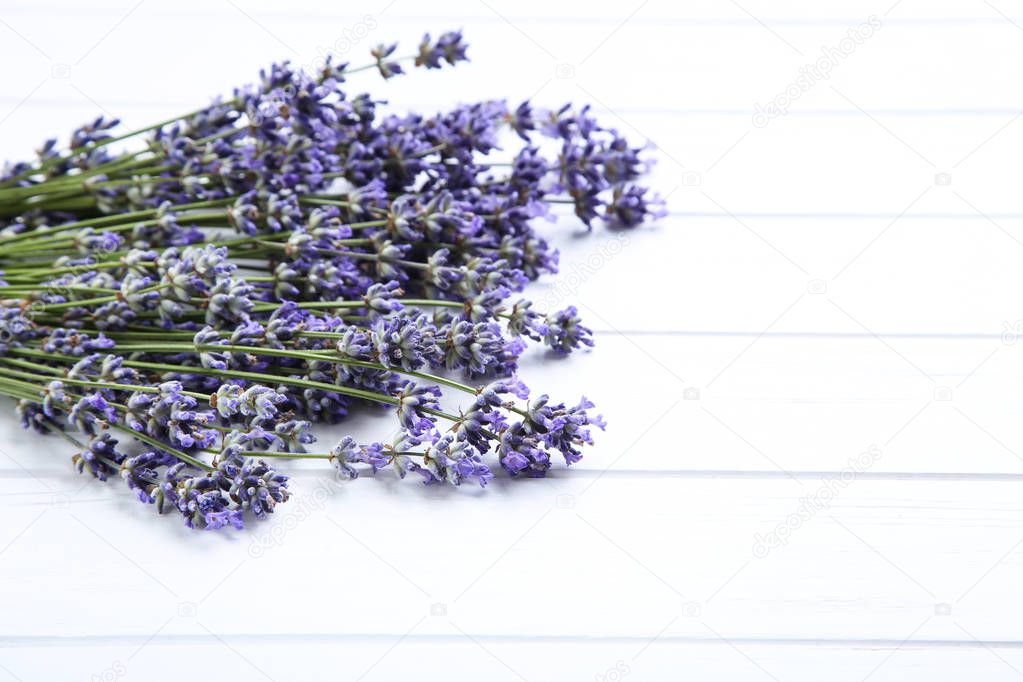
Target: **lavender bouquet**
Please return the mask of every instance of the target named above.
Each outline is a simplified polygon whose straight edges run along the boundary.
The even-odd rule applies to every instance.
[[[427,34],[413,56],[395,57],[396,44],[375,47],[370,64],[356,69],[328,59],[315,75],[279,63],[260,73],[260,80],[200,109],[124,135],[114,133],[119,121],[101,118],[74,131],[65,150],[49,139],[31,161],[7,165],[0,177],[0,264],[4,296],[0,308],[0,394],[13,398],[23,426],[64,439],[74,448],[73,465],[100,480],[119,476],[143,503],[181,514],[189,528],[241,527],[248,512],[260,519],[288,498],[287,477],[266,462],[278,458],[323,459],[347,479],[386,468],[435,484],[487,483],[494,476],[490,458],[512,477],[544,476],[556,455],[572,465],[602,422],[585,398],[573,405],[535,396],[515,376],[517,359],[530,343],[546,344],[556,356],[593,344],[574,307],[544,315],[515,294],[542,274],[556,272],[557,251],[531,227],[534,220],[551,218],[550,204],[565,202],[588,228],[596,220],[627,228],[659,215],[661,203],[635,182],[648,165],[617,131],[599,125],[585,108],[544,111],[492,101],[463,105],[434,116],[385,114],[370,94],[351,95],[345,81],[362,70],[390,79],[412,68],[436,69],[466,60],[466,45],[457,31],[433,39]],[[338,423],[359,403],[394,408],[397,437],[363,444],[347,436],[329,451],[312,452],[311,423]],[[442,389],[466,395],[458,411],[441,409]],[[519,147],[506,163],[487,161],[512,143]]]

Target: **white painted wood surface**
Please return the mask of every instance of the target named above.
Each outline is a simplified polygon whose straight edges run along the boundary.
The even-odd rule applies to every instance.
[[[462,99],[533,96],[539,104],[592,101],[608,121],[660,148],[652,183],[670,197],[671,217],[634,233],[578,235],[569,221],[551,229],[563,252],[563,273],[534,286],[533,297],[554,304],[577,303],[597,333],[597,349],[558,363],[535,353],[523,365],[528,384],[569,399],[583,392],[599,403],[611,426],[580,466],[542,481],[498,482],[486,490],[439,491],[381,477],[338,486],[312,464],[294,464],[296,497],[271,521],[233,535],[195,534],[137,504],[124,491],[75,476],[62,443],[22,433],[11,416],[0,418],[0,680],[179,679],[185,675],[283,680],[525,679],[1002,680],[1023,676],[1023,444],[1018,417],[1023,396],[1023,209],[1019,203],[1023,11],[1008,2],[672,2],[580,3],[379,0],[342,5],[307,2],[9,2],[0,7],[0,52],[5,64],[0,103],[0,147],[7,159],[101,111],[142,126],[250,79],[268,61],[288,57],[303,63],[372,24],[349,56],[357,64],[373,43],[462,26],[474,61],[454,71],[363,84],[398,108],[436,109]],[[758,128],[752,115],[870,16],[879,27],[779,117]],[[387,428],[388,420],[364,414],[350,424],[361,435]]]

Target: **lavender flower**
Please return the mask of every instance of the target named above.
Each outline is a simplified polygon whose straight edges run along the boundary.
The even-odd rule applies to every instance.
[[[593,347],[592,331],[581,324],[577,309],[572,305],[565,309],[548,315],[545,322],[546,332],[544,336],[544,342],[559,354],[566,354],[582,346]]]
[[[25,317],[21,310],[14,308],[0,308],[0,355],[6,354],[11,347],[16,347],[33,338],[37,335],[36,329],[29,319]]]
[[[374,326],[371,335],[374,354],[381,363],[389,367],[398,367],[408,370],[417,370],[429,361],[435,360],[440,354],[436,339],[437,331],[427,316],[420,314],[413,314],[409,316],[398,316],[379,319]]]
[[[369,465],[373,474],[387,464],[388,459],[383,453],[383,445],[379,443],[373,443],[365,446],[359,445],[351,436],[344,436],[331,452],[331,458],[340,479],[350,480],[358,477],[360,471],[352,465],[359,464]]]
[[[644,151],[595,119],[588,107],[544,110],[524,101],[513,109],[503,101],[468,102],[430,116],[385,112],[378,97],[349,90],[347,65],[329,60],[313,74],[282,61],[260,72],[258,81],[145,135],[146,163],[138,165],[135,150],[112,153],[115,121],[100,117],[75,130],[67,148],[47,140],[33,159],[4,167],[0,203],[22,213],[0,218],[0,234],[27,247],[0,254],[9,289],[0,313],[0,355],[22,358],[9,390],[24,426],[45,433],[59,428],[86,434],[73,464],[99,479],[118,474],[138,499],[163,513],[178,512],[189,527],[210,530],[242,527],[246,514],[262,518],[288,497],[286,476],[246,453],[263,451],[330,460],[343,479],[386,467],[433,484],[488,483],[492,458],[513,477],[543,476],[556,458],[573,465],[603,422],[585,397],[573,407],[536,396],[514,376],[519,358],[531,344],[546,344],[559,356],[594,344],[575,307],[543,316],[516,293],[544,274],[558,272],[556,238],[535,223],[556,220],[551,204],[568,203],[585,226],[633,227],[664,215],[663,201],[638,183],[650,164]],[[328,453],[307,453],[313,424],[338,422],[360,403],[391,407],[401,434],[390,444],[344,439]],[[425,36],[409,59],[427,72],[468,59],[461,31]],[[371,67],[387,80],[405,71],[395,44],[373,47]],[[111,436],[114,430],[133,431],[145,451],[127,456]],[[492,163],[491,153],[508,145],[509,130],[520,140],[506,150],[512,164]],[[467,384],[430,373],[459,372]],[[52,264],[37,258],[52,249]]]
[[[274,434],[277,438],[279,451],[295,453],[305,453],[305,445],[315,442],[315,437],[309,431],[311,424],[306,421],[292,419],[276,424],[274,428]]]
[[[440,68],[442,59],[452,66],[459,61],[467,60],[466,53],[466,47],[460,31],[453,31],[442,34],[436,42],[432,42],[429,33],[425,35],[419,47],[419,52],[415,61],[416,66],[424,66],[432,69]]]
[[[209,411],[194,410],[197,404],[196,398],[182,394],[181,382],[171,381],[160,384],[158,393],[138,392],[132,394],[128,400],[125,421],[130,428],[169,443],[186,450],[209,447],[216,440],[216,431],[207,427],[213,419],[213,413]]]
[[[114,342],[100,334],[94,339],[87,334],[73,329],[56,328],[44,339],[42,347],[45,352],[78,357],[99,350],[106,350],[114,347]]]
[[[612,198],[606,208],[606,217],[613,225],[630,228],[651,220],[659,219],[667,215],[663,200],[656,196],[647,198],[648,189],[633,185],[615,188]]]
[[[476,480],[482,488],[493,478],[493,474],[482,460],[479,454],[466,444],[455,440],[454,436],[446,435],[432,444],[424,456],[424,462],[420,470],[428,473],[427,482],[447,482],[456,486],[467,480]]]
[[[116,422],[118,418],[116,410],[98,392],[94,392],[79,399],[72,407],[67,416],[68,422],[78,430],[91,436],[97,436],[100,430],[104,428],[110,423]]]
[[[117,441],[111,437],[109,433],[104,432],[91,438],[85,450],[73,456],[72,461],[76,469],[80,473],[87,471],[94,477],[105,482],[109,476],[116,475],[119,466],[125,456],[116,451]]]
[[[450,325],[444,340],[445,362],[448,369],[461,369],[472,375],[485,375],[495,362],[503,349],[499,328],[493,323],[474,323],[462,320]]]
[[[231,499],[239,505],[241,509],[250,509],[258,519],[274,511],[276,504],[287,500],[290,494],[287,485],[288,477],[277,472],[261,460],[236,456],[224,458],[218,468],[230,481],[230,486],[227,491]]]
[[[378,45],[371,50],[371,55],[375,58],[377,67],[381,76],[385,79],[389,79],[404,72],[401,66],[397,61],[387,59],[396,51],[397,43],[389,45]]]
[[[397,411],[399,423],[413,436],[419,436],[432,431],[435,427],[435,422],[425,415],[425,410],[439,410],[440,389],[435,386],[424,386],[409,384],[397,393],[398,404]]]
[[[157,451],[151,450],[135,456],[123,458],[120,463],[120,475],[130,489],[134,491],[141,502],[146,503],[151,503],[155,501],[153,494],[158,487],[160,479],[160,468],[176,465],[177,461],[173,456]]]
[[[369,310],[381,314],[385,314],[401,310],[402,306],[396,299],[401,295],[402,291],[398,282],[392,280],[385,283],[380,283],[374,284],[368,288],[363,298],[364,301]]]

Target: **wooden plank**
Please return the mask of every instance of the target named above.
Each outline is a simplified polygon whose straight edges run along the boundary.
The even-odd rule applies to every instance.
[[[1023,557],[1018,550],[1023,524],[1018,483],[854,480],[844,487],[811,481],[657,477],[589,479],[566,477],[496,486],[484,496],[469,490],[447,493],[413,484],[363,480],[337,488],[316,476],[298,476],[299,497],[267,523],[235,535],[192,534],[170,518],[159,521],[121,490],[97,485],[55,502],[51,492],[5,501],[0,586],[4,603],[19,618],[0,621],[0,637],[133,635],[158,631],[167,635],[199,635],[189,613],[215,633],[350,635],[376,633],[398,636],[433,610],[441,609],[464,631],[496,635],[634,637],[707,637],[707,625],[725,638],[779,638],[963,640],[963,628],[983,641],[1013,640],[1021,595],[1011,586]],[[425,619],[419,634],[453,634],[444,620]]]
[[[331,680],[344,675],[368,680],[407,679],[418,676],[539,682],[579,678],[582,673],[597,680],[661,680],[686,676],[703,680],[778,679],[794,682],[819,680],[823,670],[837,681],[928,679],[961,679],[973,676],[993,682],[1018,679],[1017,669],[1023,667],[1023,655],[1017,649],[972,643],[934,648],[913,643],[866,643],[842,647],[825,644],[789,644],[709,641],[690,644],[661,638],[647,647],[643,640],[550,641],[506,640],[473,633],[456,633],[448,638],[419,638],[414,632],[406,637],[367,637],[354,640],[300,636],[292,638],[197,635],[189,639],[155,638],[147,643],[143,636],[104,644],[36,645],[4,650],[6,668],[23,679],[68,679],[86,670],[95,675],[159,677],[162,671],[178,670],[184,660],[210,676],[247,675],[255,679],[290,680]]]
[[[850,328],[850,336],[756,332],[736,335],[600,333],[594,350],[558,360],[539,350],[527,353],[520,374],[536,394],[547,393],[560,401],[576,401],[582,393],[592,399],[610,423],[578,468],[588,470],[684,472],[717,471],[760,472],[842,472],[863,452],[878,450],[867,466],[853,467],[867,475],[917,473],[1017,475],[1023,473],[1023,438],[1016,427],[1023,378],[1021,344],[1008,345],[999,338],[876,338]],[[68,476],[70,448],[61,441],[24,432],[15,421],[10,403],[4,400],[0,432],[0,474],[24,478],[39,470],[58,477]],[[325,450],[344,432],[366,440],[387,438],[397,424],[389,413],[363,409],[338,428],[318,429]],[[465,402],[450,396],[452,410]]]
[[[941,110],[950,107],[1005,109],[1004,120],[982,130],[977,145],[1019,111],[1020,99],[1003,84],[1018,79],[1020,60],[1011,56],[1021,48],[1008,21],[985,8],[962,5],[976,21],[912,26],[872,9],[830,15],[823,25],[796,11],[773,33],[733,5],[695,12],[695,23],[668,3],[645,8],[618,30],[611,16],[573,27],[571,42],[565,42],[566,19],[518,23],[524,12],[516,5],[496,5],[497,12],[517,17],[506,22],[483,6],[474,7],[475,16],[459,22],[472,40],[474,61],[450,73],[423,74],[382,85],[372,75],[355,81],[352,87],[370,87],[402,108],[430,109],[451,104],[451,92],[473,93],[473,97],[535,97],[554,105],[565,99],[596,101],[612,108],[724,109],[746,111],[748,123],[758,102],[765,106],[800,76],[800,69],[816,61],[822,49],[839,46],[848,31],[880,13],[880,28],[848,55],[836,59],[832,76],[817,80],[793,102],[791,109],[841,109],[851,113],[896,108]],[[31,102],[72,104],[75,108],[52,112],[56,117],[79,117],[103,108],[139,126],[174,109],[187,109],[252,77],[273,56],[303,64],[314,62],[323,51],[338,50],[362,64],[370,44],[397,38],[414,45],[422,29],[441,30],[440,18],[423,23],[413,9],[391,8],[366,22],[364,14],[347,14],[332,22],[321,14],[253,8],[243,13],[225,6],[197,21],[159,5],[147,4],[130,13],[123,26],[98,43],[90,37],[108,30],[111,17],[91,12],[77,21],[52,24],[43,16],[24,14],[12,20],[26,40],[10,41],[1,49],[24,67],[10,74],[6,94],[13,109],[4,143],[28,151],[31,143],[23,136],[38,115]],[[157,59],[122,60],[123,54],[145,54],[150,47],[147,36],[187,20],[191,46],[162,67]],[[34,124],[43,135],[70,126],[63,118]],[[889,126],[913,146],[919,126]],[[221,38],[226,26],[245,39],[226,46]],[[642,76],[615,80],[613,86],[602,76],[612,71]],[[125,16],[131,3],[112,8],[109,14]],[[749,7],[751,14],[777,17],[777,12]],[[156,109],[123,106],[127,97]],[[905,79],[892,78],[891,64],[898,64]],[[883,138],[889,135],[879,127],[873,131]],[[133,83],[129,96],[121,83]],[[863,128],[875,127],[864,115]],[[124,80],[107,78],[114,71]]]
[[[1018,9],[961,2],[870,4],[668,2],[577,8],[531,1],[433,4],[428,18],[415,5],[371,6],[379,25],[352,54],[381,39],[415,40],[421,30],[463,26],[473,45],[473,65],[371,87],[400,109],[445,107],[460,94],[597,102],[606,120],[662,149],[652,183],[671,195],[674,215],[652,229],[572,240],[570,225],[556,227],[564,268],[529,292],[550,307],[576,302],[599,338],[597,350],[556,363],[536,352],[522,363],[527,382],[562,399],[585,391],[609,417],[610,427],[578,469],[543,481],[495,482],[491,489],[443,491],[382,478],[335,487],[311,464],[291,464],[297,497],[269,522],[231,536],[197,535],[135,503],[118,482],[104,486],[71,473],[64,444],[20,432],[10,416],[0,419],[0,605],[0,679],[145,676],[160,679],[185,659],[205,672],[308,680],[345,675],[395,680],[425,674],[538,680],[590,676],[809,679],[1014,678],[1023,667],[1018,630],[1023,442],[1015,429],[1021,373],[1017,321],[1023,215],[1014,199],[1012,150],[1019,147],[1019,72]],[[28,152],[38,139],[106,109],[139,126],[248,79],[273,53],[306,61],[364,18],[300,2],[282,8],[269,1],[227,5],[97,2],[59,23],[37,4],[5,7],[3,20],[18,32],[0,50],[13,63],[0,104],[0,143],[10,157]],[[768,126],[753,125],[753,106],[770,101],[816,56],[872,13],[883,18],[880,30]],[[345,425],[363,437],[389,430],[389,416],[362,414]],[[152,56],[157,34],[173,60]],[[72,66],[66,80],[53,64]]]
[[[982,218],[900,219],[890,216],[835,220],[776,217],[671,217],[654,226],[622,234],[598,231],[588,239],[566,237],[571,223],[546,229],[561,251],[561,273],[543,280],[526,295],[555,309],[575,302],[595,328],[627,331],[698,331],[759,332],[986,334],[994,337],[1015,329],[1021,314],[1013,293],[1023,285],[1023,271],[1017,266],[1023,247],[1014,240],[1023,236],[1023,220],[999,221],[1009,234]]]

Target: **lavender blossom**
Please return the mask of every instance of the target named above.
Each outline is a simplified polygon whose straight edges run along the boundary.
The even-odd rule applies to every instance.
[[[579,347],[586,346],[593,347],[592,331],[581,324],[577,309],[572,305],[565,309],[548,315],[545,321],[546,332],[543,341],[557,353],[564,355]]]
[[[202,109],[144,133],[145,163],[137,163],[137,151],[113,152],[116,121],[100,117],[75,130],[66,147],[47,140],[33,159],[5,166],[0,191],[11,216],[0,218],[0,234],[19,243],[3,258],[9,290],[0,313],[0,353],[19,374],[9,387],[23,425],[44,434],[56,429],[85,434],[73,464],[102,480],[118,474],[140,502],[181,515],[188,527],[211,530],[242,527],[246,515],[263,518],[288,497],[287,478],[248,452],[328,459],[343,479],[387,467],[431,484],[488,483],[498,463],[512,477],[543,476],[557,459],[573,465],[603,422],[585,397],[574,407],[535,396],[514,377],[520,356],[533,344],[546,344],[556,356],[594,345],[574,306],[544,316],[519,295],[530,282],[558,270],[557,238],[537,223],[558,220],[550,206],[567,203],[584,225],[627,229],[663,216],[663,201],[639,183],[650,164],[645,151],[596,119],[588,107],[539,108],[530,102],[472,101],[429,115],[388,111],[379,97],[350,90],[348,65],[328,58],[314,73],[282,61],[259,72],[259,78]],[[342,439],[329,453],[307,452],[314,424],[338,422],[364,403],[391,409],[401,433],[389,444]],[[450,31],[421,41],[406,58],[393,43],[374,47],[370,67],[386,80],[405,72],[409,60],[426,72],[467,60],[462,32]],[[129,456],[110,435],[116,431],[132,431],[145,450]],[[497,149],[512,163],[495,163]]]
[[[104,432],[93,436],[90,440],[85,450],[73,456],[72,461],[76,469],[80,474],[86,471],[103,482],[110,476],[116,475],[119,465],[125,457],[116,450],[117,441],[111,437],[109,433]]]
[[[359,464],[368,465],[374,474],[388,463],[388,459],[383,453],[383,445],[379,443],[373,443],[365,446],[357,444],[351,436],[344,436],[331,452],[331,458],[340,479],[351,480],[359,477],[359,470],[352,465]]]

